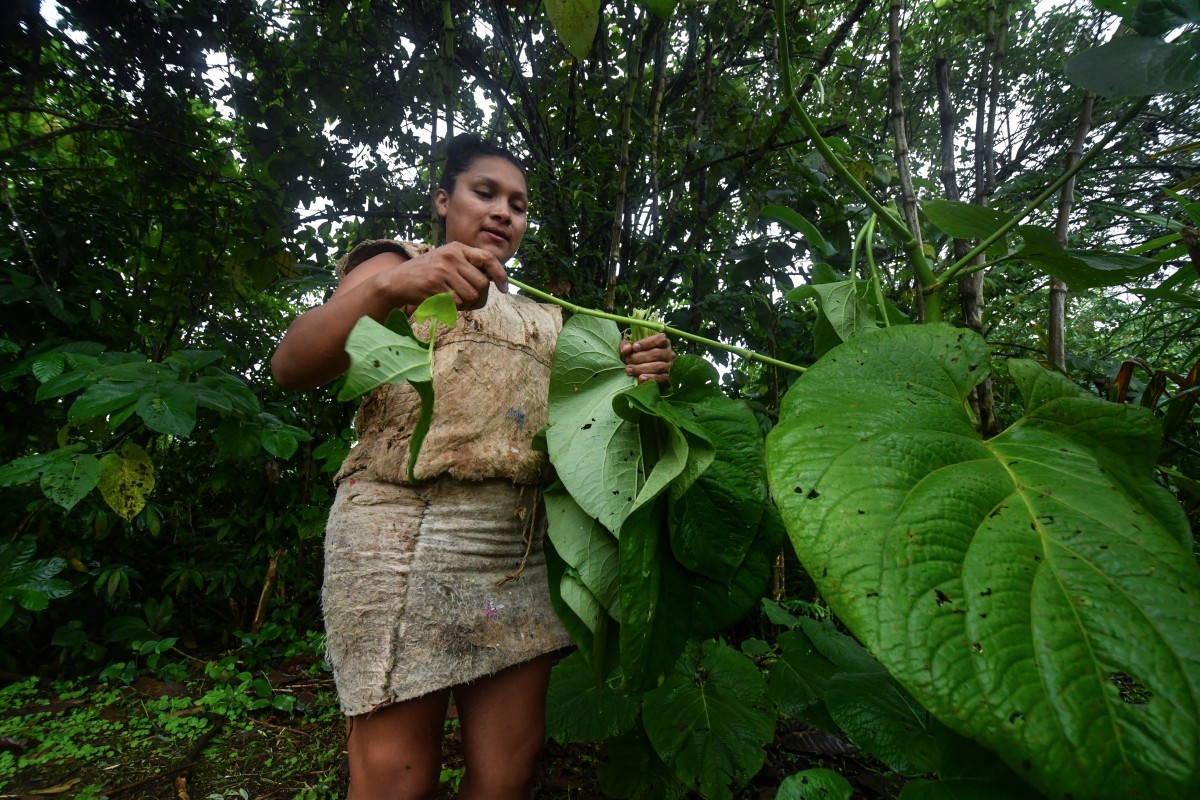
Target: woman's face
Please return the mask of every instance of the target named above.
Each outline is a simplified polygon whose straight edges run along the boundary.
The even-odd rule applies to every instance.
[[[455,241],[492,252],[502,264],[508,261],[516,251],[526,229],[528,200],[526,182],[520,170],[512,163],[501,157],[487,156],[476,158],[467,170],[457,176],[452,194],[440,189],[434,194],[437,213],[445,219],[447,242]]]

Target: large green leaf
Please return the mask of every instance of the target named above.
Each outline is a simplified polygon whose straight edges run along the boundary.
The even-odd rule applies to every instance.
[[[771,666],[768,676],[768,693],[784,715],[797,718],[807,709],[823,701],[826,685],[836,670],[834,665],[818,652],[806,635],[799,631],[787,631],[779,635],[777,642],[782,651],[781,655]]]
[[[227,404],[235,411],[249,417],[256,415],[261,409],[257,396],[243,380],[213,367],[209,367],[203,376],[195,381],[197,401],[201,404],[210,407],[222,408]]]
[[[1009,361],[1011,374],[1026,402],[1025,415],[1004,432],[985,443],[974,429],[964,398],[989,373],[986,346],[978,335],[942,325],[884,330],[838,347],[810,369],[789,391],[767,445],[769,476],[796,551],[834,611],[919,702],[949,726],[995,750],[1024,777],[1055,797],[1189,796],[1200,778],[1200,577],[1190,552],[1190,531],[1178,503],[1152,478],[1159,437],[1154,420],[1145,410],[1106,403],[1032,362]]]
[[[606,678],[608,672],[616,663],[616,656],[610,659],[606,658],[605,647],[608,637],[608,630],[600,628],[602,621],[590,618],[586,621],[573,610],[580,602],[580,598],[572,596],[581,586],[583,591],[588,591],[572,572],[572,568],[567,565],[557,553],[553,546],[547,546],[545,550],[550,599],[555,612],[585,658],[592,663],[599,680]],[[600,607],[597,600],[595,606]]]
[[[189,436],[196,423],[197,401],[195,395],[187,386],[172,382],[161,382],[153,384],[141,392],[136,405],[136,411],[148,428],[157,432],[182,437]]]
[[[761,217],[783,224],[803,235],[809,247],[814,261],[823,261],[836,253],[836,248],[829,245],[816,227],[804,217],[797,212],[789,208],[776,205],[767,205],[762,208],[760,212]]]
[[[352,399],[385,383],[428,383],[432,380],[429,349],[410,334],[397,333],[367,316],[357,322],[347,338],[345,348],[351,362],[343,385],[339,392],[339,401]],[[393,321],[394,316],[389,318],[389,324]]]
[[[700,638],[715,636],[740,620],[759,603],[769,585],[772,570],[786,536],[786,532],[776,509],[768,504],[764,510],[755,536],[741,562],[728,577],[713,579],[691,572],[687,574],[692,600],[690,632],[693,637]]]
[[[776,795],[776,800],[851,800],[853,792],[851,786],[845,778],[829,769],[813,768],[791,775],[782,782]]]
[[[869,286],[864,282],[847,280],[834,283],[815,284],[812,288],[820,298],[821,310],[843,342],[877,329],[875,310],[864,298]]]
[[[400,384],[408,381],[420,399],[421,410],[409,441],[408,481],[416,483],[415,467],[434,412],[434,394],[432,380],[438,322],[451,329],[457,323],[457,310],[450,292],[427,297],[412,314],[415,323],[430,321],[429,341],[422,341],[414,334],[404,313],[393,309],[382,326],[367,316],[359,319],[347,338],[345,348],[351,363],[338,396],[340,400],[352,399],[385,383]],[[264,446],[270,448],[264,438]]]
[[[1160,93],[1190,91],[1200,85],[1200,52],[1188,41],[1165,42],[1159,38],[1148,36],[1122,36],[1097,47],[1086,51],[1067,62],[1065,69],[1066,76],[1072,83],[1106,97],[1140,96]]]
[[[46,381],[39,387],[34,399],[39,402],[43,400],[62,396],[84,388],[92,383],[95,379],[91,370],[83,369],[74,369],[63,373]]]
[[[939,200],[935,199],[922,203],[922,208],[933,225],[954,238],[967,239],[985,239],[1013,220],[1010,214],[998,209],[959,201]]]
[[[587,514],[598,519],[609,531],[619,532],[622,522],[634,505],[646,469],[643,463],[642,444],[637,425],[617,415],[613,409],[613,398],[637,383],[626,373],[619,355],[620,334],[613,322],[577,314],[565,323],[557,341],[549,390],[547,445],[559,479]],[[598,473],[595,467],[597,456],[608,455]]]
[[[138,401],[144,388],[150,385],[151,381],[140,381],[132,382],[104,380],[90,385],[72,404],[68,411],[68,419],[74,423],[97,417],[113,414],[125,409],[132,409]]]
[[[1077,290],[1091,288],[1121,285],[1162,267],[1160,261],[1122,253],[1091,250],[1066,249],[1061,245],[1053,231],[1042,227],[1024,225],[1017,228],[1025,241],[1025,245],[1014,253],[1012,257],[1030,261]]]
[[[46,453],[20,457],[0,467],[0,487],[17,485],[35,480],[53,463],[63,460],[70,460],[86,449],[86,444],[76,443]]]
[[[642,4],[662,19],[667,20],[672,16],[678,0],[642,0]]]
[[[613,618],[620,618],[619,587],[619,554],[616,538],[593,518],[584,512],[560,483],[556,482],[543,492],[547,518],[547,536],[555,551]]]
[[[660,687],[646,694],[643,705],[643,717],[646,733],[658,753],[679,779],[712,800],[733,797],[730,786],[743,784],[761,768],[765,757],[762,747],[774,736],[775,716],[761,673],[746,656],[717,641],[702,643],[695,659],[690,656],[680,659],[680,666],[668,676]]]
[[[1138,34],[1144,36],[1160,36],[1182,26],[1200,23],[1200,0],[1141,0],[1136,5],[1132,18],[1132,25]]]
[[[631,730],[604,743],[606,760],[597,767],[597,773],[603,793],[609,797],[633,800],[681,800],[689,796],[688,788],[676,778],[662,761],[649,742],[643,729],[638,725]]]
[[[219,351],[193,350],[181,350],[174,353],[162,361],[173,367],[183,374],[198,373],[207,367],[221,361],[225,355]]]
[[[87,454],[80,454],[68,459],[56,459],[45,466],[40,479],[40,487],[46,497],[69,511],[97,485],[100,473],[100,461],[94,456]]]
[[[689,460],[686,469],[671,483],[669,521],[673,554],[688,569],[728,585],[755,537],[768,498],[761,429],[748,406],[725,395],[718,386],[719,374],[705,360],[692,356],[680,356],[672,366],[672,380],[677,389],[664,399],[654,384],[647,382],[634,391],[616,398],[617,408],[626,407],[626,417],[635,409],[664,419],[688,434]]]
[[[915,703],[885,671],[870,672],[843,672],[833,675],[827,683],[825,701],[831,717],[857,747],[877,757],[895,771],[905,775],[915,776],[937,771],[939,764],[935,725],[928,712]]]
[[[937,780],[917,779],[907,782],[897,800],[1011,800],[1015,798],[1034,800],[1043,796],[1027,783],[1023,782],[994,754],[972,741],[941,728],[936,735],[939,763]]]
[[[637,499],[636,506],[623,522],[619,536],[620,603],[620,657],[624,680],[622,691],[643,691],[669,671],[683,646],[688,631],[682,623],[689,609],[690,600],[682,569],[670,555],[668,532],[664,526],[667,485],[684,470],[687,459],[686,441],[679,429],[658,419],[648,418],[642,426],[654,425],[670,435],[659,441],[670,446],[663,448]]]
[[[546,703],[547,735],[561,743],[599,741],[622,734],[633,728],[640,709],[640,697],[619,695],[602,682],[597,682],[582,653],[577,651],[555,665],[552,671]]]
[[[719,387],[720,376],[711,364],[695,356],[681,356],[672,364],[672,378],[679,388],[670,395],[670,405],[680,413],[675,417],[681,427],[711,442],[715,449],[712,460],[690,486],[673,485],[670,494],[670,526],[672,546],[676,557],[689,569],[718,581],[729,582],[744,559],[759,529],[759,523],[768,504],[768,492],[762,430],[746,402],[730,399]]]

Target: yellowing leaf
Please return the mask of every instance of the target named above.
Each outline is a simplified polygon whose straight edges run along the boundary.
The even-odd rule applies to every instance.
[[[136,444],[126,443],[119,454],[112,452],[101,459],[98,487],[107,504],[125,520],[132,520],[144,507],[146,498],[154,486],[154,465],[146,452]]]

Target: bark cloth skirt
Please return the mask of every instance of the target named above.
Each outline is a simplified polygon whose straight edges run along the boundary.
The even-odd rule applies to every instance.
[[[447,477],[411,486],[351,478],[340,483],[326,529],[323,598],[328,652],[343,713],[350,716],[368,713],[381,706],[461,684],[570,645],[570,638],[550,606],[543,549],[543,518],[536,486],[515,485],[509,480],[461,481]]]

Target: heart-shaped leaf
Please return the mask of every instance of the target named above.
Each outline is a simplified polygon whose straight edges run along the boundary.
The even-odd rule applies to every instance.
[[[767,448],[771,485],[797,553],[834,611],[903,685],[940,720],[998,753],[1021,775],[1054,797],[1189,796],[1200,780],[1200,576],[1191,554],[1191,533],[1179,504],[1153,478],[1159,431],[1147,410],[1107,403],[1033,362],[1008,362],[1027,411],[1008,430],[985,442],[974,429],[965,397],[988,373],[987,347],[977,334],[944,326],[907,326],[880,331],[838,347],[810,369],[788,392]]]

